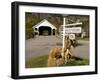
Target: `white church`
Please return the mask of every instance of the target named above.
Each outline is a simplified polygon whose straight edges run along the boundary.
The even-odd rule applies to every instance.
[[[55,35],[57,30],[57,28],[47,20],[45,19],[43,20],[35,25],[36,26],[33,26],[34,31],[35,29],[35,34],[40,35]]]

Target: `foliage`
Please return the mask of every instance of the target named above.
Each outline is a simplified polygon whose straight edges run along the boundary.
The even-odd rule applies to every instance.
[[[26,13],[25,20],[25,30],[26,34],[25,32],[26,38],[27,39],[35,37],[34,36],[34,31],[33,26],[39,21],[37,17],[32,15],[31,13]]]

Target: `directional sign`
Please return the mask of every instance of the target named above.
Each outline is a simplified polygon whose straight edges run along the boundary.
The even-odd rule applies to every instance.
[[[81,33],[81,27],[73,27],[71,28],[65,28],[65,33]]]
[[[73,26],[82,25],[82,22],[77,23],[79,22],[76,23],[64,25],[60,25],[63,26],[68,27],[69,26]]]
[[[69,39],[74,40],[75,38],[75,34],[69,34]]]
[[[81,33],[82,30],[81,27],[74,27],[70,28],[65,28],[65,35],[69,34],[70,33]],[[63,33],[63,31],[60,31],[61,36]]]

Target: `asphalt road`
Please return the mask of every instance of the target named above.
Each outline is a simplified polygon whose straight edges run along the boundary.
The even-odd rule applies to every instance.
[[[55,36],[38,36],[38,37],[31,39],[26,40],[25,45],[25,59],[27,60],[31,58],[32,57],[37,57],[37,56],[49,54],[50,50],[55,47],[62,47],[61,43],[62,45],[62,39],[59,38]],[[89,59],[89,41],[82,40],[78,40],[79,44],[75,49],[74,51],[74,55],[80,57]]]
[[[58,45],[56,44],[59,43],[61,44],[62,42],[62,40],[61,39],[54,36],[38,36],[38,37],[31,39],[26,40],[25,44],[26,42],[25,47],[25,57],[26,59],[30,59],[32,57],[36,57],[42,55],[44,55],[45,53],[45,55],[49,53],[52,48],[57,47],[62,47],[62,45]]]
[[[74,52],[74,56],[83,58],[88,59],[89,59],[89,53],[90,55],[89,50],[89,41],[82,40],[78,40],[79,45],[75,48],[73,54]]]

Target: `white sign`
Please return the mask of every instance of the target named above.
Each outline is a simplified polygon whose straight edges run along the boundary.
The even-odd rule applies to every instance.
[[[67,26],[65,27],[72,26],[82,25],[82,22],[77,23],[79,22],[76,23],[64,25],[60,25],[63,26]]]
[[[75,38],[75,34],[69,34],[69,39],[74,40]]]
[[[81,27],[73,27],[71,28],[65,28],[65,33],[81,33]]]
[[[69,37],[69,39],[74,40],[75,38],[75,34],[67,34],[69,33],[66,34],[64,35]],[[64,33],[60,34],[63,35],[63,34]]]

